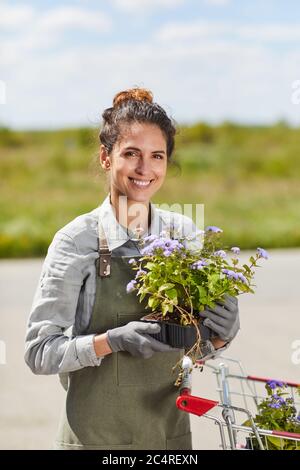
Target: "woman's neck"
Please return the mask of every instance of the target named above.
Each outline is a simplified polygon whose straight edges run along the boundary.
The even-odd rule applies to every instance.
[[[150,201],[144,202],[139,202],[130,200],[125,196],[116,196],[109,194],[111,204],[115,210],[115,215],[118,222],[124,227],[132,232],[137,233],[141,236],[148,231],[151,223],[151,208]]]

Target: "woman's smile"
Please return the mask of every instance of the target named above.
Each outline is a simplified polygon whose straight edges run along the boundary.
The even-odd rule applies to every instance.
[[[130,177],[129,178],[129,179],[134,187],[135,187],[142,190],[147,189],[154,180],[154,179],[143,180]]]

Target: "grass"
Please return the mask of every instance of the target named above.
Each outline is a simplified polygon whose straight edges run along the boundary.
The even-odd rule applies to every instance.
[[[261,246],[267,248],[300,246],[300,226],[298,221],[300,212],[300,160],[299,156],[300,140],[300,130],[281,123],[267,127],[253,126],[249,127],[228,123],[213,127],[203,123],[198,123],[193,126],[182,126],[178,135],[175,157],[181,166],[181,174],[171,167],[163,187],[152,201],[156,203],[203,203],[205,207],[205,225],[218,225],[224,229],[224,240],[229,246],[236,245],[246,249]],[[55,232],[75,217],[96,207],[104,198],[107,193],[107,187],[99,168],[95,164],[98,148],[98,130],[85,128],[54,131],[16,132],[6,128],[0,128],[0,177],[1,189],[0,212],[0,258],[44,256]]]

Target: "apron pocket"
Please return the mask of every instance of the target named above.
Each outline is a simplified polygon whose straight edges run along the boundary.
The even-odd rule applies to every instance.
[[[139,386],[144,387],[150,385],[169,384],[173,384],[177,377],[176,372],[178,369],[173,374],[172,369],[184,354],[184,350],[165,352],[155,352],[152,357],[145,359],[141,357],[135,357],[126,351],[116,352],[117,385],[122,386]],[[140,312],[141,313],[129,314],[121,313],[117,315],[118,326],[122,326],[132,321],[138,321],[146,313]]]
[[[190,431],[189,433],[188,433],[184,435],[175,437],[176,438],[167,439],[166,449],[169,450],[192,450],[192,436]]]

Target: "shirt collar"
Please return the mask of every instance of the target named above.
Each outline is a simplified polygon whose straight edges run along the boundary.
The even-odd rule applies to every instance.
[[[121,246],[135,235],[129,229],[129,235],[126,229],[117,221],[114,208],[110,202],[110,192],[99,207],[99,220],[101,220],[103,228],[107,241],[109,250],[111,251]],[[166,229],[166,224],[161,215],[159,209],[156,208],[155,204],[150,201],[151,219],[151,225],[148,233],[144,233],[141,238],[143,238],[150,234],[160,235],[161,230]]]

